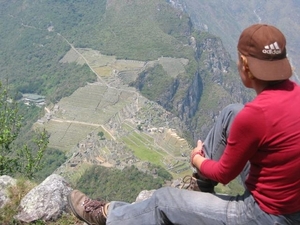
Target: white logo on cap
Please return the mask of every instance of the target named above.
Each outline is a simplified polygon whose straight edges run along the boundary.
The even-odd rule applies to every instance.
[[[264,49],[261,51],[265,54],[281,54],[282,52],[280,48],[279,47],[277,42],[275,42],[272,44],[264,46]]]

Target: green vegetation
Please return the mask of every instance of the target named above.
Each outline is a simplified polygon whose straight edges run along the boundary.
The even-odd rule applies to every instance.
[[[3,50],[0,59],[0,63],[1,69],[0,78],[5,79],[7,78],[13,89],[23,93],[36,93],[44,95],[52,102],[56,102],[64,96],[68,96],[79,87],[84,85],[88,82],[94,81],[96,77],[87,66],[72,64],[63,64],[58,61],[66,54],[70,47],[67,42],[55,32],[50,32],[46,29],[52,24],[50,22],[60,18],[51,10],[48,11],[49,4],[33,2],[23,5],[21,10],[22,2],[1,1],[1,20],[6,22],[0,24],[1,33],[6,33],[0,45]],[[62,20],[64,25],[68,25],[68,20]],[[55,3],[51,6],[55,8]],[[13,14],[11,17],[9,11]],[[64,12],[59,15],[65,15]]]
[[[157,167],[160,167],[168,170],[168,173],[174,177],[172,178],[177,178],[182,176],[184,172],[190,169],[190,165],[188,161],[181,155],[188,155],[190,151],[190,148],[187,142],[183,139],[182,139],[170,130],[164,130],[161,134],[159,131],[154,134],[150,135],[146,133],[147,131],[141,132],[135,131],[127,124],[123,124],[124,129],[130,132],[126,136],[122,137],[122,139],[127,148],[133,151],[134,155],[140,160],[144,162],[148,162]]]
[[[188,18],[179,10],[175,12],[167,3],[159,0],[150,1],[144,0],[135,0],[129,4],[125,1],[119,1],[114,4],[108,4],[105,16],[105,20],[101,21],[103,25],[100,30],[99,34],[99,49],[105,54],[111,54],[115,55],[119,58],[128,59],[138,59],[144,61],[148,61],[156,59],[162,56],[170,56],[186,58],[187,53],[190,51],[189,47],[185,47],[181,44],[183,39],[186,44],[188,39],[182,37],[189,31]]]
[[[2,84],[0,84],[0,175],[10,175],[19,173],[29,178],[33,178],[35,172],[41,169],[41,162],[48,143],[48,137],[46,131],[36,131],[36,136],[30,139],[32,141],[24,143],[22,147],[18,148],[13,145],[19,134],[20,130],[22,126],[22,119],[18,112],[18,106],[16,102],[9,97],[8,93],[7,88],[2,87]]]
[[[121,171],[117,169],[109,169],[104,167],[98,166],[93,166],[88,170],[84,173],[77,183],[76,188],[83,191],[88,195],[93,198],[101,198],[109,201],[114,200],[124,201],[129,202],[134,202],[138,194],[143,190],[150,190],[159,188],[163,186],[166,180],[164,179],[170,177],[165,170],[163,173],[161,166],[158,170],[163,177],[158,176],[157,178],[153,178],[153,175],[144,173],[139,171],[135,166],[128,167]]]
[[[104,0],[92,0],[88,2],[73,1],[59,1],[51,0],[46,3],[37,1],[24,3],[5,0],[0,3],[0,19],[7,22],[0,23],[1,36],[3,40],[0,44],[3,53],[0,57],[0,64],[1,68],[0,78],[7,78],[13,89],[22,93],[36,93],[46,96],[47,103],[56,103],[62,98],[70,95],[79,87],[96,80],[96,76],[86,64],[62,63],[62,59],[72,46],[79,48],[87,48],[98,50],[103,54],[114,56],[118,59],[130,59],[144,61],[157,60],[160,56],[187,59],[189,63],[184,68],[180,75],[189,81],[197,69],[195,62],[193,49],[189,45],[189,35],[192,29],[191,23],[188,16],[181,11],[173,8],[166,2],[159,0],[152,1],[136,0],[129,4],[123,1],[108,3]],[[151,69],[147,75],[147,85],[143,89],[143,93],[150,98],[158,101],[175,78],[170,78],[164,69],[160,66]],[[181,100],[186,89],[182,88],[176,95],[177,102]],[[173,110],[172,101],[167,109]]]
[[[41,181],[51,174],[54,170],[62,164],[66,159],[65,155],[61,152],[55,149],[47,149],[48,141],[48,133],[44,130],[35,130],[31,129],[32,124],[36,121],[40,112],[40,108],[33,106],[27,106],[21,103],[18,103],[9,97],[9,93],[8,89],[0,84],[0,154],[0,175],[23,176],[32,179],[37,179]]]
[[[0,208],[0,217],[1,225],[22,225],[27,224],[14,219],[14,216],[18,213],[18,209],[21,199],[32,189],[37,185],[31,181],[24,179],[18,179],[16,185],[8,188],[8,193],[10,200],[3,208]],[[75,223],[79,221],[76,218],[70,214],[65,214],[57,221],[50,221],[46,222],[39,220],[33,222],[29,224],[36,225],[62,225],[77,224]]]
[[[41,165],[43,165],[43,167],[38,171],[34,174],[34,176],[35,180],[41,182],[49,176],[60,166],[64,163],[67,159],[66,155],[62,152],[56,149],[50,148],[48,148],[44,153],[44,155],[41,161]]]
[[[146,146],[140,140],[136,139],[133,140],[135,140],[133,143],[132,137],[127,137],[123,139],[126,145],[129,149],[133,150],[135,156],[141,160],[143,161],[147,161],[156,164],[154,165],[159,165],[163,166],[162,162],[163,156],[163,154],[159,153],[153,149]]]
[[[9,188],[9,195],[10,201],[2,208],[0,208],[0,218],[1,224],[6,225],[17,225],[21,224],[13,218],[18,212],[18,207],[22,198],[33,188],[36,187],[34,183],[27,180],[21,179],[20,178],[17,182],[16,186],[13,186]]]
[[[103,131],[99,131],[101,132],[98,132],[98,137],[99,135],[100,140],[105,140],[104,132]]]
[[[150,100],[154,101],[158,101],[159,100],[161,96],[169,86],[173,84],[174,80],[173,78],[167,75],[163,68],[160,64],[157,64],[157,65],[146,70],[142,72],[139,77],[137,81],[137,82],[140,86],[136,88],[138,88],[144,96]]]
[[[159,177],[163,178],[165,180],[172,180],[173,177],[172,176],[168,171],[163,168],[163,167],[151,164],[149,166],[149,171],[151,171],[155,170],[158,176]]]
[[[45,168],[36,173],[29,173],[40,181],[48,175],[65,160],[66,155],[71,148],[82,140],[92,130],[99,134],[100,139],[108,139],[113,138],[110,133],[99,128],[103,124],[111,120],[113,115],[118,115],[125,107],[133,106],[128,103],[135,101],[136,95],[131,92],[122,91],[102,85],[99,91],[97,85],[86,88],[84,101],[79,93],[78,88],[98,79],[89,66],[83,63],[87,60],[94,69],[96,59],[88,59],[84,53],[88,49],[96,50],[110,58],[110,60],[101,58],[102,68],[96,68],[95,71],[105,71],[105,79],[99,75],[100,79],[106,80],[109,86],[114,84],[109,74],[115,70],[122,71],[127,65],[120,67],[112,63],[117,59],[125,59],[138,60],[142,66],[136,68],[131,80],[146,65],[147,70],[139,74],[139,78],[135,84],[147,98],[159,102],[166,108],[177,115],[184,99],[188,98],[190,88],[196,73],[200,70],[206,70],[209,52],[202,53],[202,41],[213,37],[207,33],[198,33],[193,30],[190,19],[181,11],[173,8],[166,1],[158,0],[109,1],[101,0],[77,1],[73,0],[67,1],[50,0],[46,1],[15,1],[3,0],[0,4],[0,34],[1,42],[0,67],[1,65],[0,79],[7,79],[12,88],[16,92],[19,100],[21,93],[35,93],[47,96],[47,104],[58,103],[63,109],[58,112],[57,116],[69,121],[59,121],[60,125],[52,121],[47,122],[47,130],[51,135],[52,148],[43,152],[45,159],[41,159],[38,149],[33,147],[32,157],[26,157],[31,162],[36,161]],[[133,132],[128,136],[122,138],[126,145],[142,160],[149,161],[156,166],[165,166],[162,162],[162,156],[170,161],[174,160],[166,157],[167,153],[153,146],[153,141],[142,135],[137,135]],[[208,111],[220,104],[216,99],[219,94],[227,94],[220,88],[215,88],[217,84],[212,84],[211,72],[201,73],[201,77],[207,86],[201,100],[208,101],[198,105],[199,110],[207,106]],[[31,125],[43,113],[39,108],[22,106],[26,115],[26,129],[20,126],[20,135],[15,141],[16,146],[23,146],[32,134]],[[190,137],[202,128],[203,123],[211,121],[211,117],[207,117],[199,112],[194,116],[188,114],[187,122],[194,121],[196,125],[190,126],[191,130],[183,131]],[[82,60],[67,61],[61,60],[74,46],[78,51],[72,50],[76,57]],[[161,58],[175,58],[178,65],[168,69],[166,64],[171,67],[172,63],[162,63]],[[195,53],[190,42],[190,34],[195,37],[198,51],[195,58]],[[72,102],[64,97],[71,95],[73,92],[76,100]],[[107,189],[120,184],[112,182],[105,184]],[[173,162],[180,171],[185,165]],[[86,180],[80,186],[86,189],[85,183],[90,185],[90,181]],[[159,169],[161,176],[168,177],[163,170]],[[118,192],[113,196],[118,198],[122,194]],[[89,175],[84,174],[83,179],[88,179]],[[127,197],[131,200],[136,193]],[[166,146],[167,151],[174,146]],[[138,125],[139,130],[143,131],[143,127]],[[217,90],[213,95],[208,92]],[[29,148],[25,148],[25,153],[29,152]],[[135,169],[128,172],[135,174]],[[90,192],[97,190],[91,187]],[[77,178],[82,174],[74,174]],[[181,152],[177,149],[175,155]],[[146,188],[141,186],[139,191]],[[179,73],[173,72],[180,69]],[[110,192],[105,195],[110,197]],[[190,138],[190,144],[194,141]],[[184,63],[179,62],[184,59]],[[102,98],[105,94],[106,99]]]
[[[0,44],[3,53],[0,57],[0,63],[1,69],[0,78],[7,78],[16,90],[23,93],[35,93],[45,95],[48,100],[55,103],[63,97],[68,96],[79,87],[89,82],[95,81],[96,77],[86,65],[60,63],[60,61],[70,48],[72,43],[76,48],[91,48],[97,50],[106,55],[114,55],[119,59],[131,59],[143,61],[155,60],[162,56],[193,59],[193,51],[188,44],[188,35],[191,31],[191,23],[188,16],[182,12],[171,7],[168,3],[158,0],[153,1],[137,0],[129,4],[123,1],[109,4],[104,0],[92,0],[88,2],[76,1],[59,1],[51,0],[46,3],[37,1],[24,3],[16,1],[12,2],[7,0],[0,3],[0,19],[7,22],[0,23],[1,36],[2,40]]]

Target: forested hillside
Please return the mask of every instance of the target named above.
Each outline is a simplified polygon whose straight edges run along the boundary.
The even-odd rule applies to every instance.
[[[12,92],[18,92],[17,99],[26,93],[35,93],[46,97],[45,105],[33,127],[45,128],[50,136],[49,150],[46,155],[45,161],[46,169],[37,174],[39,179],[53,171],[55,166],[61,166],[54,171],[63,175],[75,183],[80,181],[82,175],[88,177],[91,172],[90,166],[97,165],[122,169],[133,165],[145,173],[154,166],[152,175],[156,175],[155,171],[159,168],[166,170],[175,178],[191,172],[187,155],[197,139],[204,138],[222,108],[231,102],[247,102],[254,93],[245,90],[237,76],[235,63],[223,47],[221,39],[209,33],[195,29],[190,18],[185,12],[166,1],[158,0],[147,1],[143,0],[128,1],[118,0],[61,1],[51,0],[18,1],[0,0],[0,30],[1,36],[0,75],[1,81],[7,80]],[[25,134],[17,141],[21,144],[26,138]]]

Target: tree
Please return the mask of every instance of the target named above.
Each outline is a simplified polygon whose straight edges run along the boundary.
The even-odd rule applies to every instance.
[[[31,142],[31,147],[29,147],[27,143],[20,148],[14,149],[13,143],[19,135],[20,129],[22,126],[22,116],[18,114],[18,107],[17,103],[9,96],[7,88],[2,86],[2,84],[0,81],[0,175],[12,175],[17,173],[21,173],[25,176],[29,178],[33,178],[33,174],[41,168],[40,162],[43,156],[47,146],[48,142],[48,136],[45,130],[41,131],[36,131],[36,137],[33,138]]]
[[[41,161],[43,157],[49,141],[48,140],[48,136],[47,131],[44,130],[40,131],[36,131],[35,136],[31,141],[35,146],[30,147],[29,148],[27,144],[24,144],[22,148],[18,151],[18,156],[22,159],[18,161],[19,163],[17,168],[19,168],[17,172],[21,172],[25,177],[31,178],[30,179],[34,178],[34,174],[42,169],[42,166]],[[35,151],[36,148],[36,153]]]
[[[105,133],[101,131],[99,132],[98,133],[99,138],[100,136],[100,140],[105,140],[104,134]]]

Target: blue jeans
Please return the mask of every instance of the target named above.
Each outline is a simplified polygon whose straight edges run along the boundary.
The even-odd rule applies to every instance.
[[[275,216],[262,211],[250,193],[246,190],[243,195],[234,196],[197,192],[169,187],[157,189],[150,198],[138,203],[129,204],[129,203],[114,201],[110,203],[107,220],[106,224],[115,225],[157,225],[161,224],[200,225],[255,225],[295,225],[300,224],[300,212],[290,215]],[[239,104],[233,104],[224,108],[204,142],[206,156],[212,159],[218,160],[221,156],[225,148],[227,138],[233,119],[243,106]],[[248,163],[241,174],[242,181],[244,181],[249,170]]]

